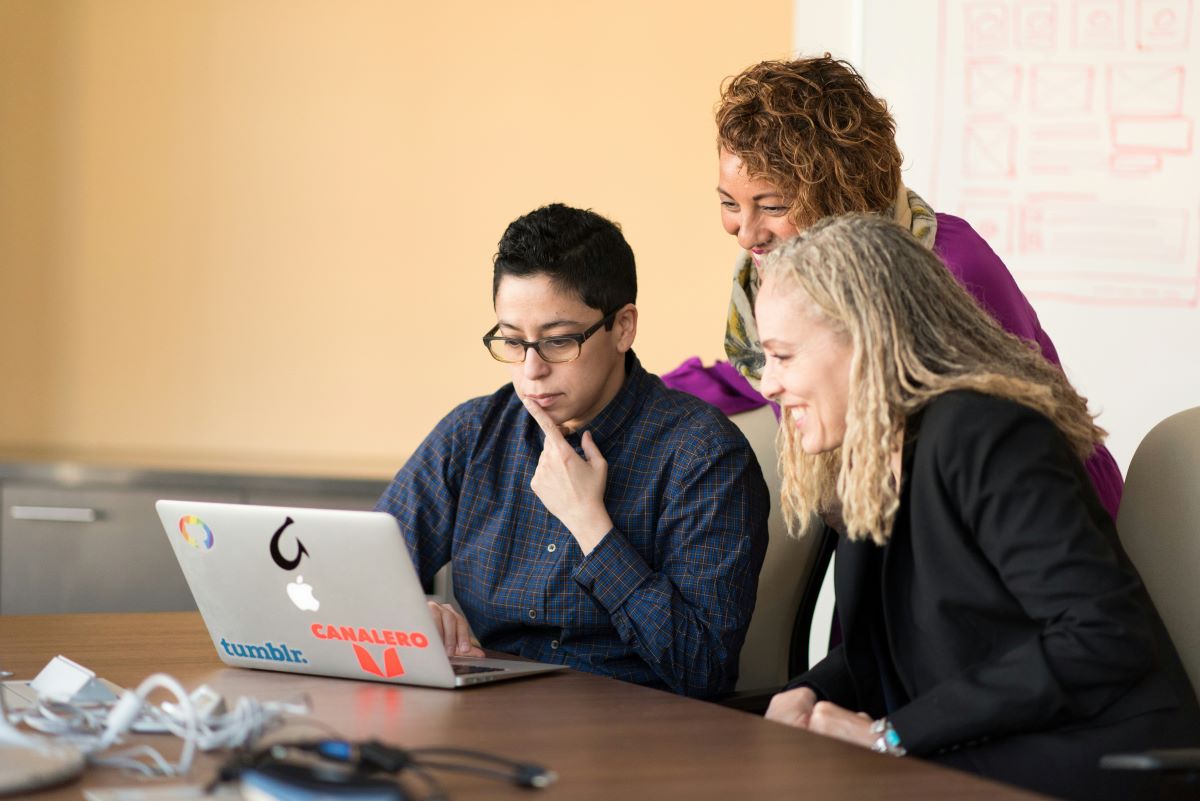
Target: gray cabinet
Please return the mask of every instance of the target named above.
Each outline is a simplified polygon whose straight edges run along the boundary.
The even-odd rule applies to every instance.
[[[196,608],[153,506],[159,493],[126,489],[64,489],[34,485],[5,484],[0,492],[5,515],[0,532],[0,614],[190,610]],[[188,493],[188,498],[223,501],[238,501],[235,493]]]
[[[94,468],[72,471],[67,483],[53,465],[0,463],[0,614],[193,610],[195,605],[156,512],[154,502],[161,498],[341,509],[371,509],[388,482],[382,481],[172,473]]]

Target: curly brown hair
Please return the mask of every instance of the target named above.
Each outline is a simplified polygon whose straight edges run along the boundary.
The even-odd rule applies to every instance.
[[[719,147],[739,157],[751,178],[769,180],[792,201],[789,217],[796,228],[804,229],[820,218],[851,212],[885,212],[894,202],[900,186],[901,154],[895,141],[895,122],[884,101],[872,95],[864,79],[851,65],[826,53],[823,57],[761,62],[726,80],[716,115]]]

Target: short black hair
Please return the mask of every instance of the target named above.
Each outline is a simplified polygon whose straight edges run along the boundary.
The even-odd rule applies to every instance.
[[[545,274],[557,289],[575,294],[588,306],[608,314],[636,301],[637,285],[634,255],[617,224],[594,212],[555,203],[537,209],[513,221],[503,234],[494,257],[493,301],[504,276],[526,277]],[[612,321],[605,327],[611,329]]]

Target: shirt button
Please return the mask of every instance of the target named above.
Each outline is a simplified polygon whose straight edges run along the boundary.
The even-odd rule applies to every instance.
[[[536,619],[537,615],[537,613],[535,609],[530,609],[528,613],[530,619]]]
[[[550,543],[547,547],[547,551],[551,553],[555,552],[556,550],[556,544],[552,543]]]
[[[560,644],[558,640],[552,640],[550,644],[551,648],[557,650]]]

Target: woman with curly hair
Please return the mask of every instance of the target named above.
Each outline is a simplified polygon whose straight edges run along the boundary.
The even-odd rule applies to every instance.
[[[1063,374],[1025,340],[1006,332],[978,306],[930,250],[903,228],[877,215],[848,215],[815,223],[763,261],[755,315],[764,353],[761,391],[781,407],[782,508],[791,530],[803,529],[833,504],[840,508],[845,527],[838,544],[834,583],[844,641],[772,700],[767,718],[900,756],[907,753],[1049,794],[1081,799],[1144,798],[1131,775],[1101,773],[1097,761],[1107,753],[1200,744],[1200,709],[1178,656],[1082,464],[1105,436]]]
[[[725,347],[732,366],[752,382],[757,380],[764,360],[751,311],[760,281],[757,266],[769,251],[823,217],[850,212],[873,212],[896,221],[941,258],[953,275],[1007,331],[1035,343],[1048,360],[1058,365],[1056,349],[1005,265],[964,219],[936,212],[901,180],[901,154],[895,142],[895,123],[884,101],[874,96],[851,65],[827,55],[790,61],[766,61],[750,67],[726,83],[716,115],[720,166],[718,191],[723,225],[746,251],[736,265]],[[1086,465],[1106,509],[1115,518],[1123,485],[1120,470],[1106,449],[1098,447]]]

